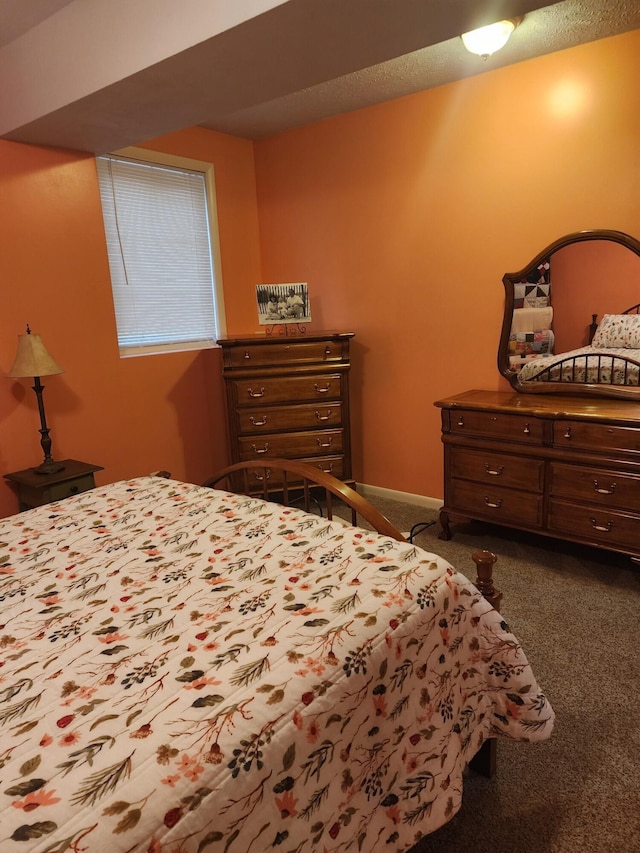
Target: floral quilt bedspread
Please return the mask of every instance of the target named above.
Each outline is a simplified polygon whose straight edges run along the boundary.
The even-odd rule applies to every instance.
[[[604,349],[589,346],[551,356],[545,356],[525,363],[519,373],[519,381],[534,380],[544,369],[551,368],[550,373],[540,381],[625,385],[636,386],[640,384],[640,351],[620,347]]]
[[[463,769],[485,737],[496,735],[533,742],[550,736],[554,713],[536,682],[518,641],[469,581],[440,558],[415,547],[299,511],[188,484],[151,477],[116,483],[0,521],[0,851],[185,853],[359,851],[403,851],[448,820],[460,808]]]

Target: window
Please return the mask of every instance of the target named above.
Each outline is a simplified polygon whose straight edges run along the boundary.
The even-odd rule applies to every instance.
[[[139,149],[127,149],[117,154],[97,157],[97,164],[120,352],[124,356],[212,346],[223,331],[224,320],[212,166],[208,164]]]

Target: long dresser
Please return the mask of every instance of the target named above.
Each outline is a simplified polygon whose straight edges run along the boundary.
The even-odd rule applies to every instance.
[[[231,462],[256,460],[257,467],[249,474],[258,481],[265,475],[264,464],[270,458],[284,458],[305,461],[353,485],[352,476],[349,402],[350,341],[354,334],[343,332],[325,332],[292,337],[259,335],[223,338],[218,341],[223,353],[223,375],[226,387]]]
[[[444,454],[444,503],[440,513],[441,539],[451,539],[451,518],[483,520],[640,557],[640,405],[632,401],[585,398],[555,394],[547,396],[473,390],[440,400]]]

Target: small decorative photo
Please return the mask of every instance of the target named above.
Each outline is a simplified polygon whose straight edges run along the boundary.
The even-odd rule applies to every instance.
[[[303,323],[311,321],[311,315],[307,283],[281,283],[279,284],[261,284],[256,286],[256,294],[258,310],[259,325],[266,325],[290,323]]]

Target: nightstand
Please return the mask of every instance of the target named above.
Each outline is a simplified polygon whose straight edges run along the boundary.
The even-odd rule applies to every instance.
[[[33,468],[5,474],[4,478],[16,485],[19,512],[87,491],[95,487],[94,472],[104,469],[100,466],[91,465],[74,459],[60,460],[65,469],[53,474],[37,474]]]

